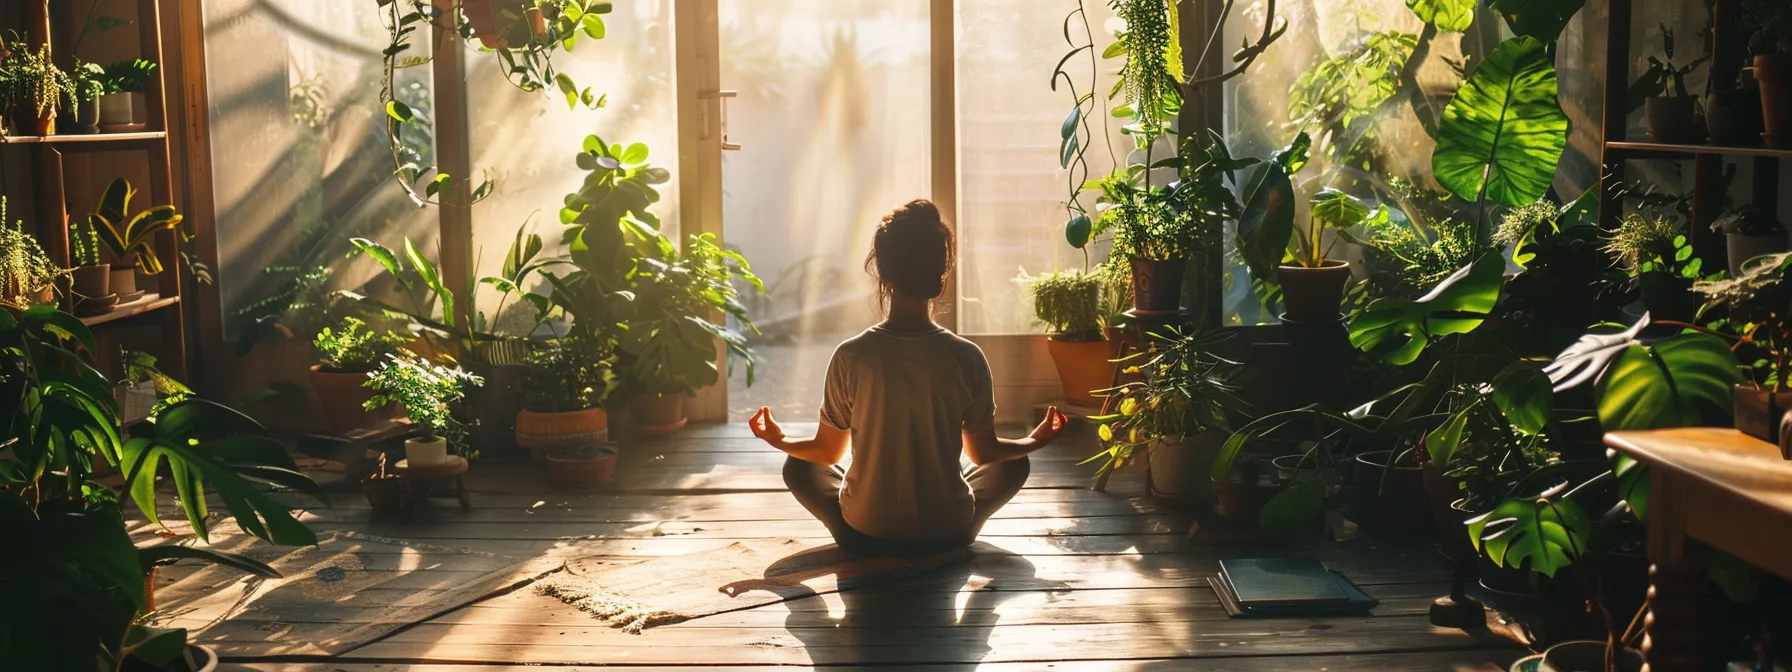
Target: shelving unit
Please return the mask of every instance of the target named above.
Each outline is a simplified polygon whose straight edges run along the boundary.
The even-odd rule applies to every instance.
[[[1781,161],[1792,158],[1792,150],[1761,146],[1737,147],[1630,141],[1627,137],[1628,89],[1633,80],[1629,71],[1634,0],[1610,0],[1610,19],[1606,27],[1607,54],[1602,128],[1601,225],[1608,230],[1615,227],[1622,213],[1622,198],[1613,188],[1623,180],[1628,160],[1693,161],[1694,182],[1689,233],[1694,251],[1710,268],[1724,268],[1728,262],[1723,236],[1710,230],[1710,224],[1720,217],[1724,188],[1722,175],[1726,158],[1751,161],[1752,169],[1751,200],[1761,212],[1778,213]],[[1742,50],[1746,40],[1737,29],[1737,0],[1715,0],[1712,68],[1722,63],[1738,63],[1747,56]]]
[[[146,190],[151,205],[170,204],[174,198],[165,106],[164,68],[158,67],[146,83],[144,92],[146,131],[71,135],[0,137],[0,150],[19,144],[19,150],[29,152],[34,171],[27,179],[35,182],[38,218],[36,230],[43,247],[54,262],[65,268],[69,266],[70,254],[66,224],[67,202],[63,159],[65,155],[117,151],[146,151],[150,180]],[[109,313],[81,318],[94,331],[103,351],[93,354],[108,367],[124,342],[120,331],[135,326],[155,325],[161,329],[160,360],[163,370],[178,379],[188,380],[182,275],[177,234],[163,231],[155,238],[155,252],[167,268],[155,277],[155,288],[142,298],[119,305]],[[135,0],[140,57],[164,64],[159,0]],[[24,10],[31,49],[47,44],[59,64],[68,64],[53,40],[49,0],[28,0]],[[64,310],[73,309],[72,298],[64,297]]]

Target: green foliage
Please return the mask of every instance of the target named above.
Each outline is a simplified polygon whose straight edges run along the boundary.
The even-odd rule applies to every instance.
[[[65,273],[50,260],[35,237],[23,231],[22,221],[14,220],[11,224],[7,224],[7,199],[0,194],[0,307],[23,310],[37,304],[42,291],[53,286],[55,280]]]
[[[1574,15],[1578,13],[1585,4],[1585,0],[1491,0],[1489,4],[1505,21],[1515,35],[1529,37],[1545,42],[1555,42]]]
[[[1437,28],[1440,32],[1453,33],[1465,32],[1472,23],[1476,4],[1475,0],[1406,0],[1406,4],[1420,19]]]
[[[460,405],[469,390],[484,384],[483,378],[458,368],[440,365],[405,351],[388,356],[386,361],[370,374],[363,386],[375,392],[363,406],[368,410],[376,410],[391,404],[401,404],[414,425],[422,429],[424,440],[445,439],[452,450],[470,459],[478,454],[466,447],[465,440],[471,428],[464,418]]]
[[[50,45],[46,44],[35,50],[26,47],[26,42],[18,33],[10,31],[0,40],[0,107],[10,107],[14,105],[26,105],[39,119],[53,111],[75,87],[73,79],[53,63],[51,56]],[[22,130],[14,132],[32,132]]]
[[[1733,278],[1695,283],[1694,290],[1706,296],[1707,310],[1718,310],[1725,318],[1723,325],[1733,329],[1740,337],[1739,351],[1755,355],[1749,363],[1758,385],[1781,392],[1792,386],[1792,295],[1786,282],[1788,273],[1792,273],[1792,253],[1781,253],[1752,260],[1741,275]]]
[[[1379,298],[1415,298],[1473,261],[1479,254],[1474,238],[1477,223],[1464,219],[1451,219],[1438,222],[1435,227],[1427,227],[1412,219],[1391,216],[1398,211],[1387,211],[1389,216],[1372,216],[1363,221],[1361,234],[1345,231],[1345,238],[1365,248],[1364,265],[1369,273],[1370,295]]]
[[[1749,49],[1754,54],[1792,53],[1792,7],[1781,0],[1741,0],[1740,7],[1739,27],[1743,33],[1749,35]]]
[[[1276,269],[1287,257],[1287,249],[1295,232],[1294,220],[1296,203],[1292,177],[1308,163],[1312,139],[1303,131],[1287,146],[1275,152],[1256,169],[1245,190],[1245,205],[1238,219],[1237,232],[1237,246],[1253,276],[1262,281],[1274,281]]]
[[[1664,24],[1660,24],[1663,58],[1649,57],[1649,67],[1627,90],[1627,109],[1633,111],[1642,108],[1648,98],[1666,95],[1682,98],[1692,97],[1683,79],[1711,56],[1707,55],[1680,66],[1674,65],[1676,41],[1673,30]]]
[[[76,57],[73,67],[67,72],[70,86],[63,91],[63,105],[71,110],[84,102],[96,100],[105,93],[104,69],[97,64],[87,63]]]
[[[1129,382],[1113,389],[1097,391],[1099,395],[1116,397],[1116,413],[1089,418],[1098,423],[1098,434],[1107,447],[1083,463],[1102,461],[1101,474],[1118,467],[1131,457],[1134,450],[1161,439],[1176,440],[1192,437],[1210,430],[1226,430],[1231,427],[1230,416],[1245,409],[1237,397],[1235,383],[1241,365],[1212,354],[1214,347],[1228,336],[1219,331],[1183,333],[1174,329],[1152,336],[1152,349],[1135,353],[1120,361],[1121,367],[1136,367],[1144,380]]]
[[[322,370],[335,373],[356,373],[372,371],[389,357],[398,352],[407,340],[403,335],[371,328],[361,319],[353,317],[345,317],[334,327],[323,327],[313,341],[313,349]]]
[[[1520,567],[1527,562],[1530,569],[1550,577],[1573,563],[1587,553],[1592,535],[1592,521],[1576,502],[1552,491],[1534,499],[1509,499],[1492,511],[1470,520],[1468,526],[1471,541],[1500,567]]]
[[[1634,276],[1652,272],[1662,272],[1675,276],[1695,279],[1700,277],[1701,262],[1693,253],[1683,220],[1671,215],[1659,214],[1650,217],[1640,213],[1631,213],[1623,218],[1616,229],[1605,239],[1604,248],[1613,261]]]
[[[1301,75],[1290,91],[1287,109],[1288,118],[1302,128],[1320,127],[1329,155],[1336,161],[1348,161],[1376,140],[1373,117],[1398,89],[1402,72],[1417,45],[1418,35],[1396,31],[1369,34],[1358,46],[1317,64]]]
[[[1103,286],[1101,278],[1093,273],[1085,273],[1072,269],[1022,278],[1029,284],[1033,297],[1035,315],[1053,334],[1071,340],[1089,341],[1102,339],[1101,329],[1104,317],[1102,296]]]
[[[1326,242],[1325,230],[1344,231],[1361,224],[1370,219],[1385,219],[1389,216],[1384,205],[1372,212],[1363,201],[1347,193],[1327,187],[1313,195],[1310,200],[1311,221],[1304,231],[1298,232],[1296,261],[1299,265],[1309,268],[1316,268],[1326,264],[1331,247],[1336,244],[1336,238]]]
[[[739,298],[736,279],[761,292],[764,285],[752,272],[746,259],[735,251],[722,249],[708,233],[687,237],[683,251],[660,250],[661,254],[639,260],[632,302],[620,348],[627,356],[626,378],[640,391],[658,394],[682,393],[689,395],[721,381],[716,343],[720,340],[730,353],[730,370],[736,357],[745,362],[748,385],[754,381],[754,358],[746,343],[746,333],[758,334]],[[739,323],[746,332],[711,322],[708,316],[717,311]]]
[[[608,343],[583,335],[576,334],[547,341],[528,355],[526,363],[529,367],[523,392],[528,408],[540,412],[566,412],[602,407],[609,394],[617,387],[618,380],[613,371],[615,356]]]
[[[100,263],[101,256],[100,252],[101,246],[97,230],[90,223],[79,220],[71,219],[68,225],[68,234],[71,263],[76,267],[96,265]]]
[[[102,92],[106,94],[141,93],[159,65],[154,62],[142,58],[105,64],[102,68],[98,81],[102,88]]]
[[[1602,427],[1608,431],[1697,425],[1706,406],[1728,414],[1733,400],[1732,386],[1742,381],[1738,362],[1725,341],[1709,334],[1690,332],[1673,336],[1645,345],[1636,337],[1649,322],[1644,318],[1627,330],[1613,334],[1590,333],[1562,353],[1545,370],[1559,391],[1597,379],[1599,389],[1598,414]]]
[[[1462,418],[1463,433],[1458,448],[1446,462],[1435,450],[1431,452],[1432,461],[1446,464],[1446,476],[1460,485],[1462,510],[1472,512],[1491,511],[1507,498],[1528,495],[1521,490],[1538,485],[1536,476],[1543,470],[1559,463],[1548,434],[1518,432],[1496,408],[1488,404],[1472,404],[1472,408]]]
[[[132,350],[123,350],[121,358],[124,364],[126,382],[135,385],[151,385],[158,396],[157,406],[151,411],[151,418],[156,417],[172,406],[195,396],[193,390],[178,380],[161,371],[157,366],[157,358],[147,352]]]
[[[130,216],[130,201],[137,193],[124,178],[120,177],[111,182],[101,196],[98,210],[87,218],[87,225],[116,257],[120,264],[133,263],[144,273],[152,275],[160,273],[164,268],[154,249],[154,235],[161,231],[178,232],[184,218],[172,205],[155,206]]]
[[[1547,44],[1527,36],[1503,41],[1481,63],[1445,109],[1437,132],[1437,145],[1432,164],[1437,182],[1465,201],[1497,203],[1517,207],[1537,201],[1549,188],[1568,137],[1569,121],[1559,103],[1556,71]]]
[[[1181,77],[1180,51],[1175,33],[1175,3],[1164,0],[1109,0],[1115,16],[1125,23],[1125,31],[1118,35],[1113,50],[1124,54],[1126,59],[1115,87],[1117,92],[1123,92],[1126,106],[1134,121],[1122,130],[1139,137],[1140,142],[1147,143],[1162,133],[1168,120],[1174,118],[1182,103],[1179,85]]]
[[[1502,286],[1504,262],[1497,254],[1488,254],[1441,282],[1426,295],[1414,300],[1380,299],[1352,318],[1349,325],[1351,345],[1365,351],[1380,352],[1392,364],[1401,365],[1413,363],[1433,340],[1447,335],[1468,333],[1481,325],[1496,305]]]

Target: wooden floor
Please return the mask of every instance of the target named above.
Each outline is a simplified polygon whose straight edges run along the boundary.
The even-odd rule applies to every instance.
[[[513,592],[416,625],[328,661],[249,655],[228,661],[224,669],[335,672],[514,672],[574,662],[637,666],[641,669],[765,670],[775,666],[915,666],[919,669],[1053,670],[1501,670],[1525,651],[1496,629],[1471,632],[1433,628],[1425,617],[1430,600],[1447,591],[1447,568],[1427,547],[1315,542],[1294,549],[1197,546],[1185,538],[1189,517],[1161,509],[1142,497],[1141,474],[1131,470],[1115,475],[1108,494],[1088,490],[1092,468],[1075,464],[1093,449],[1092,438],[1058,444],[1036,458],[1029,486],[984,530],[985,550],[968,566],[934,572],[893,585],[818,596],[699,619],[631,635],[605,627],[572,608],[529,591]],[[309,519],[315,528],[345,529],[525,558],[570,547],[616,555],[676,555],[714,548],[742,539],[796,538],[816,546],[829,543],[824,531],[780,488],[781,455],[756,442],[741,425],[692,427],[671,440],[626,443],[615,487],[597,492],[553,491],[533,465],[485,461],[473,470],[474,510],[463,516],[445,500],[427,523],[370,523],[362,497],[346,491]],[[1382,604],[1367,617],[1308,619],[1229,619],[1205,583],[1221,558],[1290,553],[1314,554],[1361,585]],[[324,624],[366,617],[325,607],[309,608],[303,616]]]

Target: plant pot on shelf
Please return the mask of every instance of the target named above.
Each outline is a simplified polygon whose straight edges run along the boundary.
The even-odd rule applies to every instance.
[[[1309,322],[1336,321],[1341,315],[1341,307],[1345,286],[1352,275],[1348,262],[1327,259],[1321,266],[1312,268],[1301,266],[1279,266],[1277,275],[1283,291],[1283,302],[1287,319]]]
[[[1769,146],[1782,149],[1792,147],[1792,53],[1756,54],[1754,61],[1754,72],[1761,97],[1764,128],[1763,138]]]
[[[134,123],[134,106],[132,93],[110,93],[102,95],[99,99],[98,116],[97,123],[101,126],[125,126]]]
[[[404,450],[408,467],[414,468],[436,466],[448,462],[448,448],[446,438],[440,437],[429,439],[419,437],[405,440],[404,445]]]
[[[371,428],[383,422],[404,418],[403,408],[395,404],[373,411],[366,411],[363,404],[373,397],[373,392],[362,385],[369,379],[366,372],[328,372],[315,365],[310,368],[310,381],[329,425],[330,432],[337,436],[343,436],[355,430]]]
[[[1061,381],[1066,398],[1074,405],[1092,408],[1100,408],[1102,401],[1091,392],[1111,388],[1116,365],[1109,360],[1113,353],[1111,344],[1105,340],[1068,340],[1056,335],[1047,339],[1047,346]]]
[[[94,134],[99,132],[98,125],[99,111],[97,98],[78,101],[73,110],[65,111],[64,132],[71,134]]]
[[[119,407],[119,415],[122,421],[127,423],[148,418],[158,399],[158,395],[153,385],[149,383],[136,383],[124,382],[115,387],[115,397]]]
[[[1760,388],[1752,384],[1739,384],[1734,386],[1734,428],[1751,437],[1777,444],[1780,439],[1780,423],[1788,408],[1792,406],[1792,391],[1776,392]]]
[[[566,412],[538,412],[525,409],[517,413],[515,421],[516,427],[515,440],[517,445],[528,449],[537,462],[543,461],[547,454],[558,449],[608,442],[608,421],[606,409],[600,407]]]
[[[378,519],[398,518],[403,512],[405,500],[405,488],[402,479],[395,475],[380,476],[376,474],[368,476],[361,481],[362,489],[371,509],[371,517]]]
[[[1681,144],[1696,140],[1695,118],[1697,109],[1697,99],[1690,96],[1649,97],[1645,102],[1645,117],[1649,134],[1656,142]]]
[[[1431,509],[1431,501],[1424,488],[1422,470],[1418,466],[1391,465],[1392,451],[1372,451],[1356,455],[1355,466],[1358,493],[1357,522],[1363,531],[1378,538],[1427,539],[1435,536],[1437,528]]]
[[[1544,654],[1543,668],[1552,672],[1608,672],[1606,663],[1607,643],[1603,641],[1582,640],[1563,642],[1550,647]],[[1625,647],[1616,651],[1616,667],[1609,672],[1637,672],[1643,668],[1643,656],[1638,650]]]
[[[110,264],[96,264],[77,267],[71,270],[70,274],[71,280],[70,288],[77,298],[94,299],[105,297],[112,293],[110,286]]]
[[[616,465],[618,450],[613,444],[591,444],[561,448],[547,453],[545,461],[550,480],[555,486],[567,488],[594,487],[606,484],[611,480]]]
[[[687,422],[684,409],[685,396],[679,393],[658,394],[654,393],[638,393],[631,398],[629,405],[630,419],[635,433],[645,436],[658,436],[673,433],[683,428]]]
[[[1140,312],[1151,313],[1172,313],[1181,309],[1181,296],[1187,261],[1181,258],[1162,260],[1134,258],[1131,262],[1134,309]]]
[[[121,298],[136,294],[140,296],[136,274],[136,270],[133,266],[124,265],[113,267],[109,272],[109,288],[112,293],[119,294]]]
[[[1741,89],[1725,91],[1714,91],[1706,98],[1705,111],[1709,142],[1714,145],[1729,147],[1757,147],[1762,141],[1763,126],[1761,97],[1758,90]]]
[[[1695,318],[1702,303],[1699,295],[1692,291],[1692,280],[1664,272],[1648,272],[1637,276],[1644,308],[1650,315],[1651,323],[1659,323],[1665,320],[1689,322]]]
[[[1229,435],[1225,432],[1209,431],[1194,436],[1169,439],[1157,439],[1147,446],[1147,492],[1154,496],[1197,503],[1211,503],[1214,499],[1214,484],[1211,478],[1211,465]]]
[[[1784,232],[1767,235],[1750,235],[1731,233],[1725,233],[1727,258],[1731,276],[1741,276],[1743,263],[1756,257],[1786,252],[1788,247],[1788,236]]]

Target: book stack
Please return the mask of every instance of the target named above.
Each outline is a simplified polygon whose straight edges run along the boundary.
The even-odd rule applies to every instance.
[[[1209,580],[1223,607],[1232,617],[1295,617],[1360,614],[1373,609],[1379,603],[1339,573],[1327,570],[1316,558],[1255,558],[1220,561],[1220,575]]]

